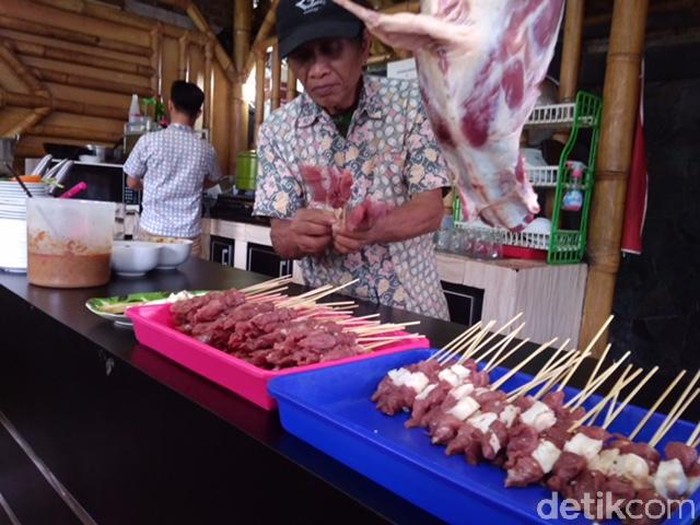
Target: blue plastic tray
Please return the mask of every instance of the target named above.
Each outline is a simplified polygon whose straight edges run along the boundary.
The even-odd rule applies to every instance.
[[[488,464],[470,466],[461,456],[446,456],[442,446],[433,446],[423,429],[406,429],[403,424],[409,417],[404,414],[391,417],[381,414],[370,399],[379,382],[390,369],[417,362],[431,355],[432,350],[415,350],[335,367],[277,378],[269,383],[270,392],[278,401],[282,424],[286,430],[445,521],[456,524],[493,523],[504,525],[568,523],[573,524],[591,524],[584,517],[559,521],[538,516],[537,505],[553,496],[546,487],[504,488],[505,472],[499,468]],[[624,433],[631,431],[647,411],[629,406],[621,413],[610,430]],[[660,445],[670,440],[685,440],[695,426],[685,422],[678,422]],[[647,440],[664,417],[655,414],[637,439]],[[522,384],[531,377],[525,374],[516,374],[503,388],[507,390]],[[691,525],[694,517],[687,515],[666,520],[667,525]],[[700,513],[700,490],[691,498]],[[504,371],[495,370],[491,378],[498,378]],[[577,390],[567,389],[567,398]]]

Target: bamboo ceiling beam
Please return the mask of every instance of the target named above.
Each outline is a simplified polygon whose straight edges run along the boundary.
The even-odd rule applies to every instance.
[[[28,134],[33,135],[53,137],[76,140],[81,140],[114,144],[120,139],[122,133],[110,132],[98,129],[91,129],[79,127],[73,127],[54,125],[35,125]]]
[[[124,94],[128,95],[137,94],[141,97],[152,97],[155,93],[150,87],[116,82],[106,78],[97,78],[86,76],[71,74],[49,69],[41,68],[33,68],[32,70],[37,77],[47,82],[104,92]]]
[[[53,110],[72,114],[106,118],[124,121],[124,109],[115,107],[84,103],[72,100],[61,99],[35,94],[30,95],[5,91],[0,89],[0,108],[7,106],[13,106],[32,109],[44,107],[49,107]]]
[[[145,47],[117,41],[92,35],[85,34],[44,25],[40,23],[4,16],[0,16],[0,27],[28,34],[47,37],[52,39],[99,48],[141,56],[150,56],[150,49]]]
[[[248,77],[256,61],[256,50],[258,47],[260,42],[268,38],[275,29],[276,17],[276,11],[279,0],[271,0],[270,7],[264,19],[252,45],[246,61],[245,68],[241,72],[241,76],[245,79]]]
[[[40,122],[51,113],[51,109],[48,107],[41,107],[35,109],[26,117],[12,128],[5,132],[5,135],[10,136],[23,135],[30,129]]]
[[[151,25],[146,30],[128,25],[120,24],[116,15],[108,19],[97,18],[86,13],[71,11],[55,7],[52,0],[48,6],[37,1],[17,0],[1,0],[0,5],[0,15],[34,22],[38,20],[45,20],[54,27],[69,31],[73,31],[99,37],[106,35],[115,40],[146,47],[150,51],[150,42],[149,33]],[[48,4],[50,0],[45,0]]]
[[[232,61],[218,41],[206,20],[196,5],[190,1],[184,0],[171,0],[173,4],[176,4],[183,8],[197,29],[205,35],[207,40],[203,44],[214,43],[213,51],[217,60],[228,80],[233,83],[235,81],[236,71]],[[241,2],[236,2],[237,5]]]
[[[583,31],[585,0],[567,0],[564,24],[562,55],[560,70],[559,97],[560,102],[574,102],[578,88],[581,63],[583,35]]]
[[[252,30],[253,9],[252,2],[246,1],[235,2],[233,24],[234,32],[233,55],[234,62],[237,72],[242,72],[246,63],[246,59],[249,55]]]
[[[31,92],[48,95],[48,91],[46,87],[27,66],[16,57],[8,41],[0,40],[0,60],[2,60],[16,73],[19,78]]]
[[[617,274],[620,262],[620,249],[627,188],[640,90],[640,75],[648,10],[650,0],[639,0],[633,3],[626,0],[614,0],[614,6],[603,94],[604,101],[594,189],[593,193],[588,245],[589,273],[587,281],[580,341],[589,342],[611,313]],[[594,349],[599,353],[607,342],[607,337],[602,337]]]
[[[155,72],[152,67],[138,64],[121,61],[106,57],[102,57],[97,54],[81,53],[76,51],[26,42],[14,41],[11,45],[17,54],[21,55],[60,61],[69,63],[89,66],[102,69],[144,76],[152,76]],[[95,49],[94,52],[98,53],[100,49]]]

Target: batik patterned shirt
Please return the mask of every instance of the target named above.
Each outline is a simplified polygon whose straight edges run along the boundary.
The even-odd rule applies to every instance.
[[[254,214],[290,220],[298,210],[311,206],[311,192],[300,176],[301,165],[337,166],[353,173],[352,195],[348,204],[351,209],[367,197],[397,207],[408,202],[415,194],[451,185],[449,174],[427,119],[416,84],[409,81],[364,76],[361,94],[346,137],[339,134],[331,117],[305,94],[272,113],[261,126],[258,138],[258,178]],[[447,303],[438,277],[431,234],[427,234],[400,242],[372,244],[355,253],[343,255],[329,249],[323,256],[303,258],[300,263],[305,284],[315,287],[325,284],[341,284],[357,278],[357,283],[343,290],[356,297],[442,319],[448,319]]]
[[[222,176],[214,148],[210,143],[202,139],[188,126],[173,124],[164,130],[146,134],[139,139],[124,166],[124,170],[128,175],[137,179],[143,179],[142,212],[138,226],[150,234],[170,237],[193,238],[201,234],[201,211],[203,186],[205,179],[216,181]]]

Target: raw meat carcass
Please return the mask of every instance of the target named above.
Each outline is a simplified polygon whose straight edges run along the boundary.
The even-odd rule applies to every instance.
[[[519,150],[520,135],[539,94],[539,85],[545,76],[552,57],[563,12],[564,0],[421,0],[421,13],[384,14],[365,9],[349,0],[333,0],[363,20],[370,32],[387,45],[413,51],[417,62],[420,89],[434,132],[457,179],[465,216],[469,220],[480,216],[485,222],[519,231],[540,211],[536,195],[528,179]]]

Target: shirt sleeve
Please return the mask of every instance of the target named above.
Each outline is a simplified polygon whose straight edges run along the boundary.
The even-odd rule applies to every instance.
[[[301,185],[295,176],[289,161],[284,155],[281,140],[275,130],[274,125],[269,123],[271,119],[262,125],[259,131],[257,153],[258,165],[255,200],[253,214],[255,215],[281,219],[291,218],[297,211],[305,206]]]
[[[220,181],[223,177],[217,155],[215,150],[212,145],[209,151],[208,159],[207,174],[207,179],[213,181]]]
[[[405,142],[407,153],[405,171],[409,193],[413,194],[444,187],[450,187],[452,183],[452,177],[446,162],[442,155],[440,147],[434,135],[423,104],[419,96],[410,100],[411,104],[414,105],[415,118]]]
[[[147,135],[143,135],[136,143],[123,167],[123,171],[129,176],[138,179],[142,179],[147,170],[147,143],[146,139]]]

